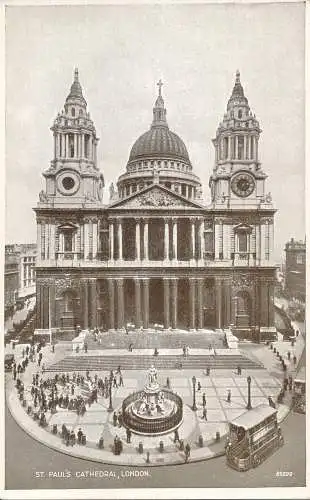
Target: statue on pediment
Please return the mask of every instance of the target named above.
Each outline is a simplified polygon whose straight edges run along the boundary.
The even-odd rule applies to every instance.
[[[44,203],[48,201],[47,193],[43,190],[41,190],[39,194],[39,199],[41,203]]]

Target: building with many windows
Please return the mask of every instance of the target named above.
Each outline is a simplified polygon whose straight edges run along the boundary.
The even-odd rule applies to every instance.
[[[273,294],[276,269],[272,258],[275,211],[270,193],[266,192],[266,176],[259,159],[260,126],[245,97],[238,72],[227,108],[213,140],[215,159],[209,182],[212,201],[208,206],[202,196],[201,184],[182,139],[170,130],[160,82],[151,125],[133,144],[125,170],[118,178],[116,188],[110,187],[110,204],[102,205],[104,178],[97,166],[98,137],[85,100],[76,69],[73,83],[62,112],[58,114],[51,129],[54,137],[54,155],[49,168],[43,173],[46,184],[36,208],[38,253],[36,269],[37,289],[37,327],[43,329],[50,326],[71,332],[78,324],[83,328],[121,329],[129,322],[146,329],[155,324],[162,324],[164,329],[230,329],[240,337],[254,338],[274,332]]]
[[[297,241],[293,238],[288,242],[286,243],[285,248],[286,259],[285,288],[288,293],[291,297],[305,301],[306,291],[306,243],[303,241]]]

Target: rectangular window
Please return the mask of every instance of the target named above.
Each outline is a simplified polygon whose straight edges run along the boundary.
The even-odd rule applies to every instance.
[[[65,233],[64,234],[64,252],[72,252],[73,250],[73,236],[71,232],[67,232]]]
[[[242,232],[238,234],[238,248],[239,252],[247,252],[247,234],[244,232]]]
[[[296,260],[297,264],[303,264],[303,255],[299,254],[297,254]]]

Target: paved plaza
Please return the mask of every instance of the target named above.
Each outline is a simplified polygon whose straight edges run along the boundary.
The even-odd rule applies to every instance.
[[[11,374],[7,374],[7,400],[12,415],[31,436],[50,447],[71,455],[106,463],[146,465],[146,451],[150,453],[150,465],[173,464],[184,462],[184,453],[180,448],[179,443],[174,443],[174,432],[162,436],[148,437],[132,434],[130,443],[126,443],[126,431],[123,426],[113,425],[113,413],[121,409],[122,402],[129,394],[143,389],[146,381],[146,372],[131,370],[122,371],[124,385],[112,389],[113,412],[108,412],[109,398],[98,395],[98,401],[86,406],[87,410],[83,416],[72,410],[58,407],[56,413],[46,412],[47,427],[43,428],[26,412],[28,405],[33,405],[33,400],[30,392],[33,374],[39,373],[43,379],[53,378],[55,373],[43,372],[36,363],[30,363],[25,372],[21,375],[25,388],[26,408],[20,403]],[[269,395],[275,402],[280,391],[283,375],[274,371],[275,355],[265,346],[261,346],[259,358],[263,351],[267,362],[272,366],[273,376],[265,369],[242,370],[242,374],[238,375],[236,370],[212,370],[209,377],[201,370],[164,370],[158,372],[158,380],[161,387],[166,387],[168,377],[171,389],[183,399],[183,421],[179,429],[179,438],[191,446],[191,461],[208,458],[223,453],[225,440],[229,422],[247,411],[248,391],[247,377],[251,375],[251,402],[253,408],[262,403],[268,404]],[[59,433],[63,424],[76,433],[80,428],[86,436],[86,445],[67,446]],[[59,346],[59,352],[52,353],[49,345],[43,348],[43,361],[47,365],[62,357]],[[194,374],[202,389],[196,391],[197,412],[192,410],[193,400],[193,389],[192,378]],[[113,455],[113,445],[116,435],[123,441],[123,453],[119,456]],[[279,422],[288,414],[288,408],[285,404],[277,405]],[[79,394],[87,400],[88,396],[86,386],[80,387],[75,384],[75,395]],[[58,386],[59,391],[71,393],[71,382],[66,386]],[[206,399],[207,419],[203,418],[203,393]],[[96,374],[102,378],[110,376],[107,370]],[[98,441],[102,436],[104,443],[104,449],[98,449]],[[279,349],[287,349],[287,343],[278,342]],[[139,442],[143,442],[143,454],[138,453]],[[58,435],[52,434],[53,424],[57,425]],[[16,352],[17,362],[21,354],[21,345]],[[164,452],[159,451],[159,441],[163,442]],[[216,432],[220,432],[221,440],[216,442]],[[227,401],[228,390],[231,394],[231,402]],[[203,447],[198,443],[202,435]],[[90,377],[94,378],[95,372],[91,372]],[[301,350],[295,345],[295,351]]]

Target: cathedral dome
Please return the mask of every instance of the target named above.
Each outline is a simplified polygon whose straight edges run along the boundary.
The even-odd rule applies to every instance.
[[[152,125],[151,129],[140,136],[136,141],[132,147],[129,158],[129,162],[147,157],[157,157],[181,160],[182,161],[189,162],[189,156],[185,145],[181,138],[176,134],[169,130],[168,126],[156,125]]]

